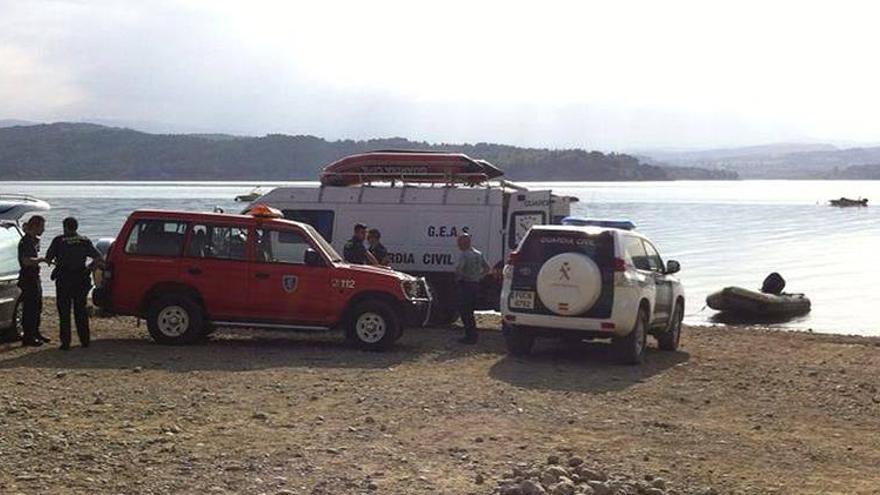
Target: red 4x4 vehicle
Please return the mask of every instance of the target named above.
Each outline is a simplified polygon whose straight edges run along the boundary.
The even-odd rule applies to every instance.
[[[379,349],[388,347],[400,337],[405,324],[422,324],[427,318],[431,300],[425,281],[389,269],[345,263],[333,248],[309,225],[277,218],[280,213],[264,207],[253,209],[259,213],[249,216],[224,214],[163,211],[136,211],[130,216],[110,249],[106,269],[96,273],[95,304],[108,312],[145,318],[151,335],[157,342],[172,344],[193,342],[216,327],[233,327],[314,330],[344,329],[347,338],[365,348]]]

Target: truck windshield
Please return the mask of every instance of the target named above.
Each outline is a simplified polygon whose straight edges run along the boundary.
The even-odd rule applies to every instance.
[[[329,257],[332,262],[341,262],[342,258],[315,228],[307,224],[303,224],[303,226],[309,233],[315,241]]]

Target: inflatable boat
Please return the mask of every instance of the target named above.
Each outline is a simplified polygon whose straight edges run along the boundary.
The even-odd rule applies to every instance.
[[[712,309],[726,313],[754,317],[769,317],[773,318],[804,315],[811,310],[811,300],[802,294],[788,294],[784,293],[779,295],[764,293],[739,287],[727,287],[707,296],[706,303]]]
[[[353,186],[371,182],[389,182],[394,181],[432,183],[462,183],[475,185],[503,175],[502,171],[485,160],[475,160],[464,154],[408,151],[377,151],[345,157],[325,167],[319,176],[322,186]]]
[[[838,199],[833,199],[829,201],[831,206],[840,207],[864,207],[868,206],[868,198],[853,199],[842,197]]]

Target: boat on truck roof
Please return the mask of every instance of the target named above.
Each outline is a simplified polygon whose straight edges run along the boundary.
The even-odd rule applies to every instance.
[[[433,183],[454,183],[477,184],[502,176],[503,172],[485,160],[476,160],[460,153],[422,152],[399,150],[383,150],[347,156],[330,164],[321,171],[320,178],[321,184],[327,186],[351,186],[380,181],[391,181]]]
[[[264,204],[281,210],[285,218],[310,224],[338,250],[351,238],[353,225],[362,223],[380,231],[393,268],[428,279],[435,297],[432,314],[436,323],[451,321],[454,316],[455,295],[454,270],[459,251],[455,239],[459,234],[469,234],[490,265],[499,270],[483,282],[477,309],[498,309],[501,284],[500,271],[508,253],[514,250],[532,225],[557,224],[571,213],[571,206],[578,198],[553,193],[551,189],[533,189],[505,180],[501,170],[488,162],[462,154],[412,151],[381,151],[354,155],[335,161],[322,171],[320,184],[276,187],[250,204]]]

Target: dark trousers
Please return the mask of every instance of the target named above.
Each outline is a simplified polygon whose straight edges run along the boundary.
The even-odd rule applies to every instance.
[[[465,337],[472,340],[476,340],[477,336],[476,323],[474,313],[480,286],[478,282],[472,282],[460,281],[458,284],[458,309],[465,331]]]
[[[37,340],[41,320],[42,306],[42,292],[41,285],[38,283],[22,285],[21,290],[20,302],[22,305],[22,319],[21,323],[23,332],[23,338],[24,342],[32,342]]]
[[[56,285],[56,302],[59,315],[60,339],[62,346],[69,346],[71,341],[71,305],[73,310],[77,333],[81,345],[88,346],[90,341],[89,319],[86,304],[89,286],[81,284],[66,284],[60,281]]]

